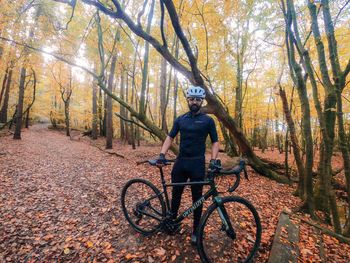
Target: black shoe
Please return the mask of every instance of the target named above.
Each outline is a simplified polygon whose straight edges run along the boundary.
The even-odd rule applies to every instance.
[[[191,236],[191,244],[192,246],[196,246],[197,244],[197,236],[194,232]]]

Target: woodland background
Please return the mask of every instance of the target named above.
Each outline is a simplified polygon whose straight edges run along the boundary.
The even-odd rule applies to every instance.
[[[350,1],[277,0],[219,1],[203,0],[147,1],[45,0],[27,0],[13,1],[1,0],[0,5],[0,124],[2,130],[12,129],[14,139],[21,139],[21,129],[35,123],[49,123],[52,129],[64,129],[67,136],[73,139],[72,131],[79,130],[93,139],[105,138],[104,148],[112,149],[114,140],[120,140],[134,149],[143,144],[163,141],[175,118],[188,110],[184,92],[191,85],[200,85],[206,89],[208,96],[204,111],[215,117],[223,151],[230,156],[245,155],[254,171],[282,183],[296,183],[295,194],[302,199],[297,209],[310,215],[312,219],[328,224],[335,233],[350,237],[349,203],[350,195],[350,76]],[[260,158],[266,150],[284,155],[278,162]],[[334,157],[341,163],[340,168],[331,164]],[[176,143],[172,149],[175,154],[178,150]]]

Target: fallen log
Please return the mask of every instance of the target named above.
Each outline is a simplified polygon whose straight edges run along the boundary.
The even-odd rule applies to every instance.
[[[262,161],[266,163],[270,169],[278,173],[285,174],[285,166],[284,164],[269,160],[265,158],[259,157]],[[338,168],[332,171],[332,176],[336,176],[338,174],[342,171],[343,171],[344,167],[340,167],[342,168]],[[291,167],[288,168],[295,174],[298,174],[297,170]],[[313,171],[312,173],[313,177],[315,177],[319,175],[318,171]]]
[[[292,217],[294,217],[305,223],[310,225],[318,229],[324,234],[331,236],[335,238],[339,241],[350,245],[350,238],[348,238],[340,234],[336,233],[329,229],[318,224],[305,219],[295,214],[285,210],[284,209],[282,213],[284,213],[291,216]]]
[[[121,158],[125,158],[126,157],[122,155],[115,152],[112,152],[104,149],[98,145],[91,143],[89,144],[97,148],[105,153],[107,153],[113,155],[114,155]]]

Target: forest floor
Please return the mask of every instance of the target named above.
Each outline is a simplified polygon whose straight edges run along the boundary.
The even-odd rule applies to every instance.
[[[43,125],[36,125],[28,129],[23,129],[22,140],[14,140],[9,135],[0,137],[0,262],[124,262],[200,262],[199,257],[195,249],[190,245],[191,219],[185,221],[181,234],[169,236],[161,233],[148,237],[143,237],[132,230],[125,220],[120,207],[120,196],[123,185],[131,178],[142,177],[159,185],[159,177],[157,169],[153,169],[146,165],[136,166],[135,162],[157,156],[160,148],[159,144],[144,145],[134,150],[128,145],[118,142],[114,144],[114,151],[126,157],[124,158],[107,153],[94,146],[104,143],[101,139],[93,142],[88,138],[77,135],[70,138],[65,136],[63,132],[49,130]],[[279,184],[255,173],[252,169],[248,168],[250,181],[243,180],[235,194],[250,200],[257,209],[261,218],[263,230],[261,246],[255,262],[267,262],[279,216],[284,209],[289,211],[300,205],[300,200],[292,195],[296,187]],[[299,262],[350,262],[350,246],[339,242],[332,237],[320,234],[316,229],[304,223],[300,223]],[[278,161],[283,161],[283,155],[268,150],[263,156]],[[189,191],[185,191],[183,205],[190,205]],[[170,180],[169,175],[170,168],[167,168],[167,179]],[[227,158],[220,153],[222,159]],[[299,215],[307,220],[307,216]]]

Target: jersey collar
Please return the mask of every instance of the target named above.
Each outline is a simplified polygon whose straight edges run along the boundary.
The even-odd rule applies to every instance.
[[[192,118],[192,114],[190,110],[189,113],[188,111],[185,115],[186,118]],[[200,110],[200,112],[193,116],[196,117],[203,115],[204,113],[203,114]]]

